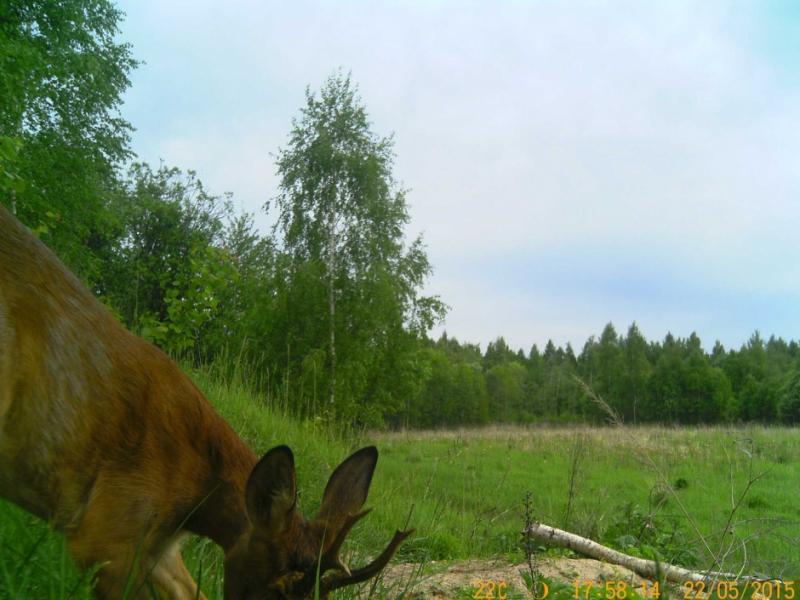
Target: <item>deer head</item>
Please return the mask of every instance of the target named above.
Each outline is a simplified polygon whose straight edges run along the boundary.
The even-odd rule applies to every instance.
[[[293,454],[287,446],[278,446],[269,451],[254,467],[247,482],[245,500],[250,525],[225,557],[225,599],[232,600],[302,599],[312,597],[318,584],[320,598],[326,598],[333,590],[371,578],[383,569],[401,544],[413,531],[397,531],[389,544],[377,558],[362,568],[351,570],[344,564],[339,555],[342,544],[352,527],[370,511],[363,509],[378,456],[376,447],[362,448],[343,461],[334,471],[326,485],[320,510],[313,520],[307,522],[297,510],[296,483]]]

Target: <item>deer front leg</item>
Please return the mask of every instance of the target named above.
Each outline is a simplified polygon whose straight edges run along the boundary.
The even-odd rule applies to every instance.
[[[151,578],[161,597],[173,600],[206,600],[206,598],[198,588],[183,562],[180,552],[180,541],[176,539],[168,546],[167,551],[160,556],[152,572]]]
[[[112,546],[105,544],[101,555],[98,548],[94,548],[82,534],[67,536],[68,547],[72,556],[80,569],[99,568],[95,577],[94,586],[95,595],[101,600],[109,600],[127,597],[136,598],[135,590],[141,587],[142,580],[135,575],[131,561],[120,558],[129,555],[131,549],[126,543]],[[106,560],[102,558],[116,554],[116,559]]]
[[[95,591],[99,598],[113,600],[124,598],[153,598],[153,591],[161,598],[172,600],[205,600],[185,566],[180,555],[181,541],[185,534],[177,533],[159,533],[165,530],[170,531],[172,527],[157,522],[153,513],[141,499],[150,495],[145,493],[120,494],[118,490],[124,489],[118,481],[101,476],[96,483],[79,523],[66,532],[70,553],[80,568],[98,567]]]
[[[206,600],[186,568],[181,556],[179,540],[176,539],[169,544],[166,551],[155,555],[149,550],[132,548],[128,543],[111,546],[104,544],[102,550],[87,544],[87,536],[73,535],[68,537],[68,543],[71,553],[80,566],[86,568],[95,565],[100,567],[96,577],[95,592],[101,600],[109,600],[123,598],[142,598],[153,599],[152,591],[157,592],[157,597],[166,600]],[[100,556],[116,556],[111,560],[103,560]]]

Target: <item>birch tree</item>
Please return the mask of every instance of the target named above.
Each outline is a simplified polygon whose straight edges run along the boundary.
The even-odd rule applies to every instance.
[[[275,200],[278,211],[276,228],[281,246],[289,257],[289,280],[295,297],[302,296],[304,302],[324,295],[324,307],[318,305],[297,318],[317,322],[294,328],[294,338],[286,344],[305,354],[317,353],[324,346],[327,402],[332,409],[351,414],[358,404],[361,410],[379,405],[384,410],[388,401],[384,382],[387,366],[396,363],[394,353],[409,331],[426,331],[443,313],[444,306],[435,298],[420,298],[418,292],[431,270],[420,238],[405,246],[404,229],[409,220],[404,191],[393,179],[393,138],[374,135],[366,110],[349,76],[332,75],[317,94],[306,90],[306,104],[294,122],[287,146],[278,153],[279,192]],[[324,294],[310,286],[324,286]],[[340,400],[336,395],[341,392],[348,396]],[[318,273],[321,277],[309,277],[307,273]],[[324,328],[324,342],[319,336]]]

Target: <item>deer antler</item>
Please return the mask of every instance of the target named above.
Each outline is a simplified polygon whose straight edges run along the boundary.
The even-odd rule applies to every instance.
[[[339,552],[347,535],[355,524],[372,511],[371,507],[354,515],[348,515],[329,548],[322,556],[321,561],[320,572],[323,573],[329,569],[337,569],[350,576],[350,570],[346,564],[340,559]]]
[[[346,574],[342,575],[332,575],[324,578],[321,582],[321,592],[323,596],[334,590],[350,584],[358,583],[367,580],[382,570],[388,563],[404,540],[413,533],[413,529],[405,531],[396,531],[390,543],[378,557],[367,565],[351,572],[345,567],[341,569]],[[355,520],[350,525],[365,515],[367,511],[356,516]],[[340,538],[345,539],[339,534],[334,543],[334,547],[338,541],[341,546]],[[341,561],[337,558],[337,562],[341,566]],[[349,517],[346,524],[354,517]]]

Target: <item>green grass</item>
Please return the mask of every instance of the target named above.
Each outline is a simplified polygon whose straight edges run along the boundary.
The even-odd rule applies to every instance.
[[[728,429],[583,429],[585,451],[574,484],[572,515],[566,529],[615,546],[620,533],[635,533],[647,524],[650,512],[666,534],[674,529],[684,535],[661,540],[662,549],[678,551],[680,546],[692,546],[698,567],[712,567],[710,554],[719,555],[724,531],[725,549],[733,539],[747,542],[731,551],[721,569],[735,571],[744,564],[746,571],[798,578],[800,572],[800,430],[752,427]],[[414,523],[427,539],[418,541],[435,559],[506,554],[519,557],[519,532],[522,527],[522,497],[531,490],[536,520],[562,528],[568,496],[572,449],[579,429],[500,429],[443,433],[386,434],[375,437],[382,452],[382,480],[401,489],[418,503]],[[662,551],[661,559],[673,559]],[[657,499],[664,503],[656,511]]]
[[[800,579],[800,430],[772,428],[692,429],[549,429],[493,428],[476,431],[355,435],[316,421],[299,422],[260,403],[240,387],[222,384],[203,372],[192,375],[221,413],[259,453],[281,442],[291,445],[296,457],[301,511],[310,516],[318,509],[322,491],[332,469],[353,450],[368,443],[376,443],[381,454],[368,503],[376,509],[351,534],[345,547],[352,565],[362,563],[382,549],[397,528],[404,528],[408,518],[418,533],[404,544],[395,560],[410,562],[504,556],[517,563],[524,560],[519,537],[524,521],[522,502],[525,492],[532,492],[535,519],[562,528],[569,494],[572,453],[581,434],[583,451],[572,485],[572,511],[566,529],[630,551],[647,554],[647,547],[626,545],[625,535],[656,524],[655,544],[666,561],[683,546],[691,548],[699,567],[711,567],[710,552],[718,554],[722,539],[747,543],[730,553],[721,568]],[[60,535],[51,532],[46,524],[0,500],[0,598],[90,599],[90,577],[74,570]],[[222,598],[222,555],[208,540],[191,539],[184,552],[188,568],[210,598]],[[379,587],[377,595],[395,596],[400,588],[387,592]]]

